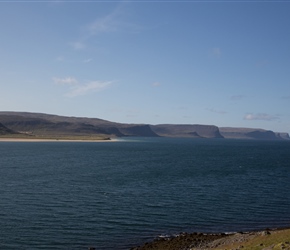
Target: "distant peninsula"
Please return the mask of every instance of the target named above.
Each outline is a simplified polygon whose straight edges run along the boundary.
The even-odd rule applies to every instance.
[[[209,138],[232,139],[245,139],[268,140],[290,140],[288,133],[280,133],[269,130],[249,128],[244,128],[218,127],[214,125],[186,124],[162,124],[158,125],[142,124],[129,124],[113,122],[97,118],[71,117],[39,113],[23,112],[16,112],[0,111],[0,138],[16,138],[39,139],[54,139],[77,140],[108,140],[112,138],[127,137],[171,137],[194,138]]]

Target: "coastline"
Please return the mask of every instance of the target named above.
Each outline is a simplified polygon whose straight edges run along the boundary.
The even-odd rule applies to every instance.
[[[211,233],[181,233],[176,236],[160,237],[155,239],[140,246],[131,248],[131,250],[176,250],[180,249],[195,250],[236,250],[240,249],[247,250],[272,250],[279,249],[290,250],[290,228],[276,228],[274,229],[267,229],[260,231],[241,232],[231,233],[219,233],[215,234]]]
[[[59,138],[61,139],[45,138],[7,138],[0,138],[0,142],[116,142],[119,140],[117,139],[110,139],[112,138],[106,139],[65,139]]]

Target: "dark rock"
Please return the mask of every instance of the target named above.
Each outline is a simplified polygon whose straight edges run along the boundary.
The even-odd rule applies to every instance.
[[[157,134],[160,136],[169,137],[183,137],[202,138],[223,138],[223,137],[220,133],[218,127],[211,125],[184,125],[163,124],[159,125],[151,125],[152,130]]]
[[[8,128],[1,123],[0,124],[0,135],[7,135],[12,134],[16,134],[18,133]]]
[[[224,127],[220,127],[219,129],[221,134],[226,138],[239,139],[246,139],[267,140],[279,140],[290,139],[288,133],[274,133],[273,131],[269,130],[260,129],[248,128],[244,128]]]

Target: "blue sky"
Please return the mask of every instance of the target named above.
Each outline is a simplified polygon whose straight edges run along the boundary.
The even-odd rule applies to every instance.
[[[0,1],[0,111],[28,111],[70,116],[93,117],[118,122],[160,124],[164,123],[183,124],[211,124],[219,126],[245,127],[270,129],[279,132],[290,132],[290,1],[129,1],[13,1]]]

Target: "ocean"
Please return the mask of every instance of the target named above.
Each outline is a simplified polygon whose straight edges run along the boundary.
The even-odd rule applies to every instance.
[[[91,142],[0,142],[0,249],[87,249],[92,246],[99,250],[120,249],[129,249],[161,235],[170,235],[182,232],[231,232],[290,226],[290,141],[269,141],[210,139],[146,138],[130,138],[114,142],[97,143]]]

